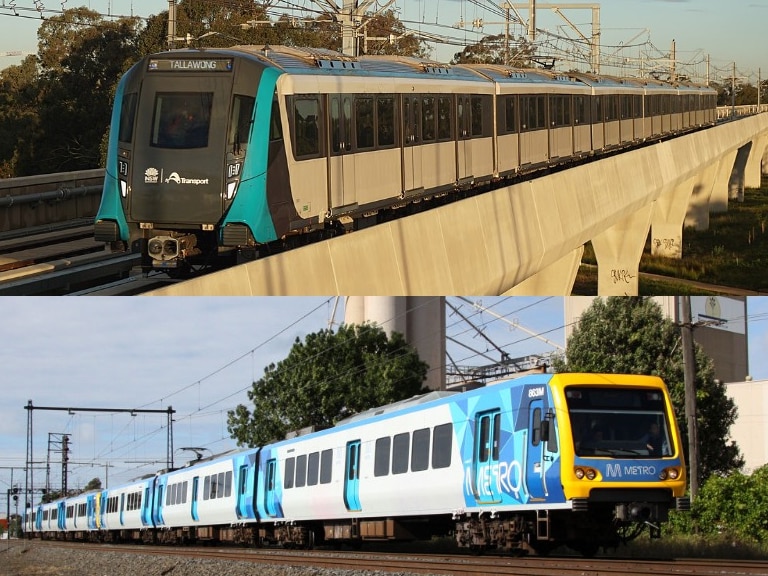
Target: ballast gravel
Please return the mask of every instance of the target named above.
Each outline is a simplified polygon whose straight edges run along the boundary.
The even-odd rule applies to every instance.
[[[157,556],[150,553],[142,554],[114,553],[102,554],[92,551],[66,549],[41,545],[34,541],[14,540],[0,540],[0,576],[255,576],[393,576],[393,573],[371,570],[337,570],[257,564],[249,562]],[[403,572],[398,576],[408,576]]]

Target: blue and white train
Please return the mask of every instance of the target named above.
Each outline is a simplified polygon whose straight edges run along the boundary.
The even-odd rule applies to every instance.
[[[598,374],[535,374],[507,380],[464,393],[435,392],[357,415],[331,428],[197,462],[125,485],[36,506],[33,531],[46,538],[179,543],[210,541],[309,547],[319,544],[359,544],[367,540],[417,539],[452,533],[460,547],[545,553],[563,544],[587,554],[632,538],[648,526],[657,538],[670,509],[689,510],[683,452],[668,390],[658,377]]]
[[[228,49],[180,50],[146,56],[126,73],[118,85],[112,116],[102,202],[95,221],[95,239],[142,254],[144,269],[184,269],[195,263],[215,262],[220,254],[261,255],[308,241],[371,225],[462,191],[503,185],[516,176],[715,123],[716,91],[703,86],[516,69],[495,65],[449,65],[413,58],[385,56],[350,58],[327,50],[269,46],[239,46]]]

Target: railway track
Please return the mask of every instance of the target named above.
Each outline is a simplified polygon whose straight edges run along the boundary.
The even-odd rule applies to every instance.
[[[305,551],[229,548],[151,547],[130,545],[120,546],[112,545],[52,542],[36,543],[37,546],[54,546],[82,552],[96,552],[108,563],[110,554],[124,554],[157,557],[231,562],[245,562],[257,565],[304,567],[320,570],[349,570],[359,572],[372,571],[405,574],[437,574],[455,576],[466,576],[482,574],[494,574],[502,576],[550,576],[554,574],[569,576],[614,576],[628,574],[639,576],[719,576],[725,574],[768,575],[768,561],[723,560],[713,559],[643,559],[612,557],[589,559],[570,557],[534,557],[514,558],[498,556],[473,556],[454,554],[367,552],[340,552],[320,550]]]

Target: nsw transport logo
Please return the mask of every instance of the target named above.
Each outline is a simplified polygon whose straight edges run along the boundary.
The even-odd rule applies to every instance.
[[[153,167],[148,167],[145,172],[145,183],[151,184],[155,184],[159,182],[160,173],[157,169]]]

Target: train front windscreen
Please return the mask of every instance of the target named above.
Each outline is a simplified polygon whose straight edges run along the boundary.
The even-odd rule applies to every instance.
[[[624,458],[656,458],[674,455],[664,395],[660,390],[636,388],[570,387],[565,390],[571,423],[575,451],[578,456],[594,456]]]

